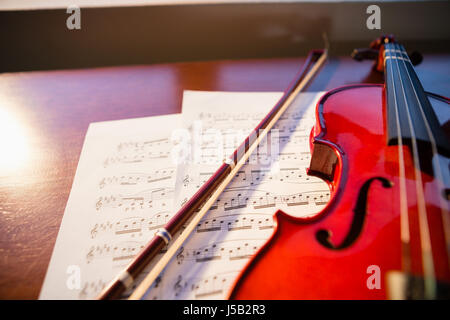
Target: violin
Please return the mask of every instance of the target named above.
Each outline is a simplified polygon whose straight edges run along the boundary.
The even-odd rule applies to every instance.
[[[276,227],[271,237],[248,263],[237,279],[229,295],[229,299],[448,299],[450,280],[450,227],[449,204],[450,176],[449,172],[450,140],[434,111],[440,108],[448,113],[449,99],[438,95],[425,92],[415,72],[410,58],[403,47],[391,36],[383,36],[372,43],[370,52],[376,51],[375,70],[384,71],[385,84],[358,84],[341,87],[330,91],[321,98],[316,107],[316,122],[310,134],[311,158],[308,174],[322,178],[328,183],[331,193],[331,200],[320,213],[311,217],[293,217],[281,211],[276,212],[274,218]]]

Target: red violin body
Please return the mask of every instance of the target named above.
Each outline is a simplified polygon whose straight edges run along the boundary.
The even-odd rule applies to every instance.
[[[424,264],[429,263],[429,259],[424,258],[424,242],[426,235],[431,247],[435,285],[446,287],[450,282],[450,270],[446,234],[448,196],[442,189],[442,184],[435,176],[417,169],[410,146],[387,145],[386,104],[385,85],[355,85],[336,89],[324,95],[317,105],[317,122],[311,133],[311,143],[312,159],[309,173],[324,178],[329,184],[332,199],[321,212],[311,218],[294,218],[279,210],[275,215],[276,228],[272,236],[247,265],[237,280],[230,294],[230,299],[373,299],[404,298],[408,296],[403,289],[403,297],[394,296],[402,286],[402,279],[408,279],[410,290],[418,290],[430,284],[425,284]],[[401,241],[401,228],[402,181],[406,195],[407,215],[410,239],[407,249]],[[448,106],[448,99],[429,96],[430,102]],[[424,207],[426,214],[427,229],[423,231],[423,221],[420,212]],[[403,160],[398,161],[401,147]],[[406,173],[403,179],[400,172]],[[404,272],[406,263],[408,272]],[[414,298],[419,296],[409,293]],[[421,181],[418,187],[418,177]]]

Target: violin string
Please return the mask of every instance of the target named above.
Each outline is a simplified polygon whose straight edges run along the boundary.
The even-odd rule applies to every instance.
[[[398,49],[394,51],[396,65],[400,81],[400,86],[402,89],[406,110],[411,136],[411,140],[413,155],[414,169],[418,212],[419,216],[419,229],[421,248],[425,290],[425,298],[430,299],[434,299],[436,290],[436,281],[434,273],[434,263],[433,261],[431,244],[424,193],[418,150],[417,142],[409,108],[402,79],[400,75],[399,58],[400,58],[397,54]]]
[[[401,136],[399,115],[397,101],[395,98],[396,96],[395,83],[393,73],[393,69],[392,60],[390,56],[386,57],[386,48],[384,52],[385,57],[384,62],[386,67],[390,67],[391,71],[386,74],[391,76],[392,89],[393,91],[395,112],[398,141],[399,172],[400,202],[400,224],[401,230],[400,234],[402,246],[402,268],[405,273],[410,274],[410,239],[409,220],[408,213],[406,185],[404,157],[402,136]],[[388,54],[390,51],[388,48]],[[392,62],[389,63],[388,60]]]
[[[438,156],[437,144],[426,116],[416,90],[413,83],[410,73],[407,67],[406,62],[407,61],[412,65],[411,61],[408,59],[403,59],[403,63],[407,72],[408,77],[411,84],[417,101],[419,105],[419,109],[422,117],[424,121],[428,136],[429,136],[432,148],[433,160],[432,164],[434,169],[435,175],[437,175],[438,193],[439,195],[445,188],[443,183],[444,179],[443,177],[444,175]],[[448,205],[443,197],[439,196],[440,207],[443,224],[444,234],[446,243],[447,253],[447,258],[450,266],[450,256],[449,252],[450,248],[450,223],[448,215]],[[403,54],[407,54],[403,48]]]

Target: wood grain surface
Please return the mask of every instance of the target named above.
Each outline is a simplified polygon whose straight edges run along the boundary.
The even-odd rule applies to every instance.
[[[260,91],[283,91],[293,78],[304,59],[280,59],[198,62],[126,67],[20,73],[5,73],[0,76],[0,125],[13,130],[0,128],[0,132],[10,143],[0,147],[0,155],[6,161],[0,161],[0,247],[0,299],[37,299],[41,288],[70,191],[86,131],[90,122],[168,114],[181,112],[182,90]],[[346,58],[332,58],[307,90],[314,91],[328,90],[346,84],[366,82],[379,83],[383,81],[383,76],[371,71],[371,62],[358,63]],[[425,88],[444,95],[450,96],[449,77],[450,55],[425,56],[424,62],[417,69]],[[14,152],[19,154],[15,160]]]

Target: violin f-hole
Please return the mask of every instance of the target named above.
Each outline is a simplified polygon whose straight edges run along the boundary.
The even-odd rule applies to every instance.
[[[388,188],[392,187],[392,183],[385,178],[381,177],[375,177],[370,179],[369,179],[364,183],[359,192],[356,204],[353,211],[354,215],[350,229],[347,235],[340,245],[334,245],[330,239],[331,235],[331,231],[323,229],[317,231],[316,236],[317,241],[322,245],[327,248],[335,250],[345,249],[355,242],[358,237],[361,233],[367,211],[367,202],[368,192],[373,181],[377,180],[381,182],[384,188]]]

